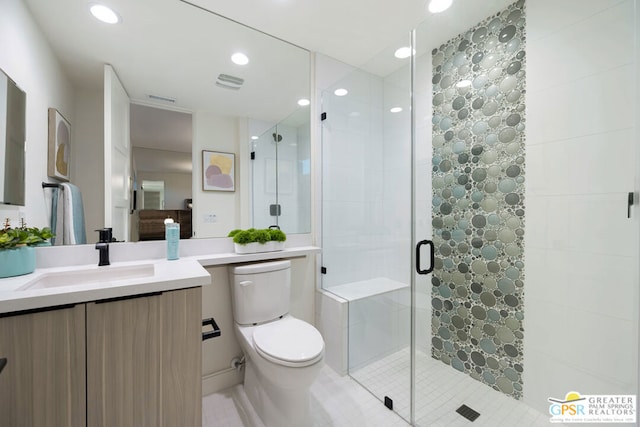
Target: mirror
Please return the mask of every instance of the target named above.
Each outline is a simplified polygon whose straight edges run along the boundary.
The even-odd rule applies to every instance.
[[[278,124],[265,128],[267,124],[251,121],[250,126],[255,132],[250,143],[252,155],[251,169],[252,195],[252,224],[257,228],[265,228],[276,225],[285,230],[310,230],[311,200],[310,116],[303,110],[298,110]]]
[[[159,210],[165,209],[165,194],[164,181],[155,181],[143,180],[141,185],[142,195],[142,210],[154,209]]]
[[[0,69],[0,152],[4,160],[0,164],[0,204],[24,206],[25,202],[25,145],[26,127],[25,123],[26,117],[26,94]]]
[[[182,193],[180,200],[192,199],[193,237],[224,237],[231,229],[253,226],[251,209],[265,209],[251,201],[252,186],[250,148],[247,143],[253,135],[249,125],[255,121],[276,126],[297,111],[309,116],[309,107],[296,104],[300,98],[309,98],[309,51],[254,30],[183,1],[171,0],[115,0],[108,2],[122,18],[122,22],[114,25],[101,24],[89,14],[88,4],[71,0],[23,0],[50,45],[75,93],[75,108],[64,113],[73,126],[79,116],[91,114],[97,105],[96,96],[103,96],[103,64],[111,64],[131,100],[132,117],[137,106],[188,115],[193,119],[190,155],[192,194]],[[236,186],[234,192],[203,191],[202,176],[202,149],[235,154]],[[94,172],[104,165],[104,159],[93,156],[97,163],[94,168],[78,166],[71,180],[81,186],[85,200],[85,213],[88,233],[104,225],[104,195],[101,205],[86,202],[87,197],[96,197],[96,186],[82,188]],[[134,168],[151,158],[151,150],[159,150],[158,157],[182,157],[187,152],[147,146],[139,147],[132,138]],[[104,131],[97,127],[77,130],[73,137],[77,141],[101,140]],[[291,221],[291,228],[283,228],[286,233],[310,233],[310,219]],[[247,65],[236,65],[230,61],[231,54],[240,51],[250,57]],[[169,200],[170,183],[159,170],[149,180],[165,180],[165,202]],[[131,187],[140,198],[141,172],[131,176]],[[297,204],[310,203],[308,192],[295,192],[303,198]],[[299,217],[302,212],[311,212],[309,207],[288,209]],[[73,152],[75,159],[89,160],[84,153]],[[94,111],[93,120],[97,121],[103,111]],[[310,132],[308,125],[295,132]],[[297,161],[292,166],[295,173],[299,170]],[[309,150],[298,143],[298,150]],[[92,152],[99,152],[98,143]],[[138,215],[130,215],[134,222]],[[308,134],[303,140],[308,144]]]

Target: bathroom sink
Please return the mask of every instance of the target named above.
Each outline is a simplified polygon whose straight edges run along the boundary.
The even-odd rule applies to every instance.
[[[43,289],[101,283],[107,283],[116,281],[148,277],[153,276],[155,272],[154,264],[140,264],[142,265],[124,266],[107,266],[60,272],[45,273],[19,288],[19,290],[26,290]]]

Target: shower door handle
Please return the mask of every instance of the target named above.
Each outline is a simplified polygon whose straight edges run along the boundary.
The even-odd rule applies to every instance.
[[[418,274],[425,275],[430,273],[434,270],[435,249],[433,241],[429,240],[421,240],[416,246],[416,269]],[[421,261],[420,250],[423,245],[427,245],[430,246],[430,265],[427,269],[423,270],[421,268]]]

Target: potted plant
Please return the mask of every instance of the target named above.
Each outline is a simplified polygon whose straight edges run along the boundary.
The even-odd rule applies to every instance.
[[[236,253],[242,254],[262,252],[267,252],[283,250],[286,239],[286,234],[279,229],[272,228],[266,229],[259,229],[252,228],[245,230],[237,229],[230,232],[227,236],[233,238]]]
[[[32,273],[35,269],[36,265],[36,256],[34,246],[39,246],[48,244],[53,234],[49,228],[40,229],[35,227],[28,227],[22,218],[20,227],[15,228],[11,228],[10,220],[6,218],[3,227],[0,231],[0,278],[10,277]]]

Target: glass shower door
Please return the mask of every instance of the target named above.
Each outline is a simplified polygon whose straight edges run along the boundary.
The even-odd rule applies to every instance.
[[[361,384],[383,403],[408,420],[410,415],[411,260],[413,256],[411,233],[411,146],[410,61],[408,57],[396,58],[392,49],[359,69],[349,69],[321,94],[324,117],[322,124],[322,150],[323,178],[322,201],[323,289],[336,295],[348,304],[348,321],[347,366],[349,375]],[[408,48],[410,39],[404,38],[400,44]]]
[[[251,164],[252,184],[251,188],[253,205],[251,223],[254,228],[267,228],[272,225],[277,225],[278,218],[277,181],[276,169],[278,154],[278,137],[277,126],[274,125],[256,135],[256,139],[252,139],[251,144],[252,159]],[[258,122],[252,125],[258,127],[262,123]]]
[[[638,270],[639,212],[637,208],[638,144],[637,1],[604,2],[592,0],[559,3],[550,0],[506,2],[493,6],[460,0],[445,14],[434,17],[416,29],[416,70],[414,81],[416,147],[429,146],[419,158],[425,159],[420,178],[431,184],[429,211],[415,216],[432,221],[436,268],[429,284],[418,282],[416,298],[423,298],[424,314],[417,301],[413,420],[419,426],[461,422],[457,408],[465,405],[480,413],[480,419],[503,425],[549,422],[549,398],[564,398],[567,393],[629,395],[638,394]],[[517,419],[497,419],[498,405],[513,405]],[[438,24],[457,30],[457,34],[432,31]],[[629,192],[635,200],[629,205]]]

